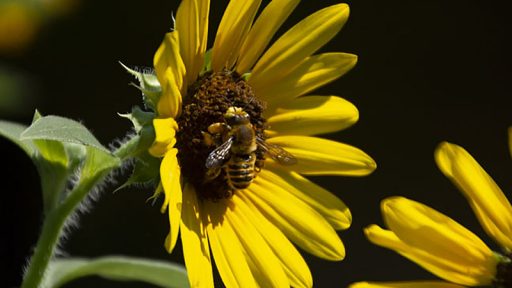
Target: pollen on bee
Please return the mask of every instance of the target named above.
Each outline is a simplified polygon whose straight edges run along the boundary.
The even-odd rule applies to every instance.
[[[248,115],[256,136],[265,139],[264,131],[266,121],[262,115],[265,108],[265,103],[255,97],[253,90],[241,76],[231,71],[224,71],[212,73],[206,73],[190,86],[185,97],[181,114],[177,120],[180,129],[177,133],[178,160],[182,169],[182,174],[189,182],[193,183],[201,198],[206,199],[220,199],[230,197],[234,192],[228,183],[226,172],[222,168],[217,171],[211,171],[206,168],[206,161],[210,153],[221,145],[225,139],[215,133],[207,131],[212,124],[227,125],[223,116],[230,107],[241,107]],[[264,151],[255,151],[256,159],[255,170],[259,172],[264,162]]]

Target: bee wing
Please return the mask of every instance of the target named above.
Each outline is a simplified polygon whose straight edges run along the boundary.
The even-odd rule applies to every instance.
[[[230,137],[230,138],[211,152],[208,156],[206,160],[205,167],[209,169],[214,168],[220,167],[223,163],[225,159],[229,156],[230,151],[233,141],[233,137]]]
[[[296,160],[295,156],[288,152],[278,145],[274,144],[267,143],[267,142],[259,137],[256,138],[257,142],[259,146],[260,147],[274,160],[281,164],[282,165],[292,165],[297,163],[297,158]]]

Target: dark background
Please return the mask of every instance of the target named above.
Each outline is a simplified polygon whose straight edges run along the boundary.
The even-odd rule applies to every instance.
[[[494,248],[492,242],[483,232],[463,197],[435,166],[433,152],[437,144],[444,140],[464,146],[494,178],[506,193],[511,193],[512,170],[507,141],[507,129],[512,123],[512,60],[509,40],[512,30],[508,1],[444,1],[440,0],[408,1],[350,1],[351,15],[345,29],[321,51],[343,51],[359,55],[359,63],[348,75],[321,89],[318,93],[340,95],[355,104],[360,111],[360,121],[349,130],[326,136],[362,148],[378,162],[378,169],[371,176],[362,178],[318,177],[313,180],[338,195],[351,209],[354,219],[352,228],[339,234],[346,246],[347,256],[343,262],[329,262],[304,254],[313,274],[315,287],[344,287],[351,282],[365,280],[393,280],[436,279],[432,275],[395,253],[372,245],[363,237],[362,228],[371,223],[382,223],[379,210],[379,200],[391,195],[403,195],[427,204],[449,215],[471,229]],[[56,114],[82,121],[105,144],[121,138],[130,127],[128,122],[115,114],[129,111],[132,105],[140,104],[140,92],[127,85],[133,79],[117,64],[118,59],[130,65],[150,66],[156,49],[171,26],[171,16],[178,6],[178,1],[111,1],[87,0],[73,13],[44,27],[31,47],[18,55],[0,56],[0,65],[29,77],[25,105],[22,110],[2,111],[1,118],[28,124],[36,107],[44,114]],[[68,255],[89,257],[118,254],[182,261],[181,247],[177,247],[173,255],[167,255],[162,245],[168,229],[167,216],[159,214],[159,207],[146,202],[153,189],[125,189],[113,195],[112,186],[104,192],[91,211],[80,218],[80,229],[73,231],[61,247]],[[8,272],[8,278],[2,277],[1,287],[19,286],[22,269],[35,242],[42,222],[38,173],[23,152],[5,140],[0,138],[2,161],[0,211],[0,269]],[[311,13],[339,1],[303,1],[285,25],[289,27]],[[120,283],[92,277],[70,283],[67,287],[148,287],[145,283]],[[212,1],[210,33],[210,47],[226,1]]]

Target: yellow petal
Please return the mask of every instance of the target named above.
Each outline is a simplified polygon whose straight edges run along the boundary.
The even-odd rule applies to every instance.
[[[149,151],[150,154],[156,157],[161,157],[165,155],[167,151],[173,147],[176,142],[175,135],[178,129],[178,125],[176,121],[172,118],[166,118],[162,119],[158,118],[153,119],[153,124],[155,131],[155,138],[154,142],[150,148]]]
[[[159,81],[162,85],[168,81],[165,76],[168,69],[175,75],[175,83],[181,89],[183,82],[183,77],[185,73],[185,67],[182,59],[180,54],[179,45],[179,38],[178,31],[173,31],[166,34],[163,41],[157,50],[154,56],[154,65],[156,74]]]
[[[255,182],[251,184],[250,189],[245,190],[240,196],[246,204],[260,212],[277,226],[290,240],[309,253],[328,260],[338,261],[344,259],[345,253],[343,244],[337,235],[335,231],[324,218],[311,208],[287,192],[277,185],[256,178]]]
[[[310,96],[306,97],[301,97],[284,104],[275,111],[275,114],[266,119],[269,127],[266,133],[271,136],[274,135],[311,135],[335,132],[346,128],[357,122],[359,115],[357,108],[351,103],[339,97],[333,96]]]
[[[291,286],[296,287],[312,287],[313,282],[311,273],[305,261],[297,250],[283,234],[280,230],[276,228],[273,224],[257,211],[250,208],[236,193],[233,197],[232,201],[242,215],[246,215],[251,220],[249,225],[253,225],[259,232],[280,262],[290,282]]]
[[[357,176],[362,176],[370,174],[376,168],[376,164],[373,159],[361,150],[351,146],[333,141],[315,137],[301,136],[283,136],[267,139],[268,143],[279,145],[292,154],[297,158],[298,163],[288,168],[302,174],[311,175],[334,175]]]
[[[286,74],[268,74],[263,77],[258,78],[251,75],[248,81],[258,97],[267,102],[268,108],[272,111],[282,105],[287,103],[294,98],[308,93],[340,77],[350,70],[357,63],[357,56],[352,54],[344,53],[323,53],[325,54],[316,55],[309,57],[300,62],[298,66]]]
[[[485,229],[488,233],[490,235],[500,244],[505,248],[504,250],[510,251],[511,248],[508,244],[509,235],[503,233],[501,229],[488,217],[479,217],[480,223]],[[485,215],[485,213],[482,209],[477,202],[473,201],[472,199],[468,199],[468,200],[476,215]]]
[[[260,287],[289,287],[290,285],[287,277],[284,272],[282,267],[276,256],[262,236],[260,232],[253,226],[254,219],[248,217],[236,204],[234,209],[228,209],[225,214],[225,220],[229,221],[242,245],[241,246],[247,259],[252,272],[257,282]],[[230,200],[235,203],[234,199]]]
[[[235,63],[239,54],[240,48],[251,26],[252,22],[261,3],[261,0],[231,0],[228,5],[225,11],[218,29],[212,51],[212,66],[214,71],[220,71],[225,68],[230,69]]]
[[[361,282],[355,283],[350,285],[349,288],[464,288],[464,286],[454,284],[446,282],[438,281],[405,281],[401,282]]]
[[[176,118],[180,114],[181,110],[182,96],[178,86],[175,83],[175,76],[171,70],[172,69],[167,69],[165,73],[165,77],[168,81],[162,84],[162,92],[158,101],[157,106],[157,110],[159,117],[169,117]]]
[[[177,149],[173,148],[166,153],[160,165],[160,172],[161,182],[166,196],[166,200],[169,204],[168,209],[170,231],[165,242],[165,246],[168,252],[171,253],[175,246],[178,236],[180,224],[182,203],[182,193],[180,179],[181,181],[180,172],[180,167],[176,156],[178,151]]]
[[[408,254],[413,249],[404,243],[397,237],[395,233],[389,230],[383,229],[377,225],[373,224],[364,229],[364,232],[369,241],[375,244],[395,251],[401,254]]]
[[[283,23],[299,3],[299,0],[274,0],[268,4],[258,17],[248,34],[242,46],[237,64],[236,71],[241,75],[249,71],[260,56],[276,32]]]
[[[431,253],[408,245],[403,242],[391,231],[383,229],[375,225],[371,225],[364,230],[367,237],[372,243],[395,251],[405,257],[421,266],[432,273],[446,280],[463,285],[467,285],[472,286],[489,284],[494,276],[492,268],[496,266],[496,262],[491,263],[486,267],[469,267],[464,264],[451,262],[437,255]]]
[[[241,243],[230,224],[223,216],[227,209],[231,209],[228,205],[226,200],[216,202],[206,201],[204,203],[205,211],[208,211],[208,220],[207,231],[209,241],[217,268],[222,279],[226,287],[258,287],[248,265],[247,260],[242,251]]]
[[[393,197],[384,200],[381,205],[382,212],[387,225],[397,236],[402,241],[415,249],[421,250],[439,259],[443,259],[443,265],[450,264],[452,270],[457,270],[464,277],[470,278],[467,283],[458,276],[453,277],[448,274],[439,276],[456,283],[468,285],[485,281],[490,281],[494,275],[496,262],[494,254],[476,235],[450,218],[425,205],[402,197]]]
[[[382,201],[381,206],[383,216],[387,225],[402,241],[411,246],[427,251],[438,256],[454,262],[466,263],[469,266],[476,266],[484,262],[487,257],[493,257],[492,251],[485,245],[483,241],[470,231],[452,219],[423,204],[401,197],[391,197]]]
[[[298,174],[294,172],[287,171],[275,165],[267,165],[258,175],[260,181],[264,181],[273,183],[289,193],[295,196],[313,208],[319,213],[337,230],[342,230],[346,229],[351,225],[352,217],[349,209],[342,201],[333,194]]]
[[[204,288],[214,288],[213,280],[212,263],[210,257],[210,253],[207,235],[202,220],[202,215],[200,204],[197,199],[197,196],[192,185],[189,184],[184,187],[183,200],[181,228],[181,239],[183,247],[183,253],[189,281],[191,287]]]
[[[482,168],[470,154],[466,150],[459,146],[445,142],[437,148],[435,155],[437,164],[440,169],[464,194],[472,205],[474,211],[483,227],[489,235],[495,239],[501,246],[511,250],[512,248],[512,206],[501,190],[494,181]]]
[[[305,58],[311,55],[336,35],[341,29],[348,18],[349,12],[349,8],[347,4],[338,4],[323,9],[311,15],[300,22],[290,29],[273,44],[257,63],[254,68],[251,77],[258,82],[257,78],[271,78],[289,71],[298,64]]]
[[[198,75],[203,62],[204,55],[206,48],[208,25],[208,17],[210,1],[208,0],[183,0],[178,9],[176,17],[175,30],[180,32],[179,37],[180,51],[186,70],[187,83],[190,84],[194,82]]]
[[[185,67],[182,59],[180,55],[179,44],[179,38],[178,31],[174,31],[166,34],[162,43],[155,54],[154,59],[154,65],[156,74],[162,88],[162,94],[157,109],[161,117],[175,117],[178,115],[181,104],[181,93],[179,93],[184,85]]]

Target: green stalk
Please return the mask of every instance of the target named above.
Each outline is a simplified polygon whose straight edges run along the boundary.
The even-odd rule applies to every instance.
[[[59,239],[62,233],[62,230],[67,219],[78,206],[83,198],[88,194],[91,189],[111,171],[111,169],[97,174],[91,177],[90,181],[85,181],[80,185],[78,185],[58,207],[48,213],[44,222],[41,235],[38,241],[29,266],[22,283],[21,288],[30,288],[39,287],[47,270],[49,262],[53,256]]]
[[[50,262],[54,254],[59,239],[67,219],[76,209],[82,200],[105,176],[120,165],[119,158],[110,156],[113,159],[118,159],[113,162],[110,162],[99,154],[105,153],[91,148],[82,169],[82,174],[77,185],[64,200],[47,213],[43,226],[41,234],[36,246],[27,271],[22,282],[21,288],[32,288],[41,287]],[[135,140],[126,143],[113,152],[114,156],[129,157],[129,151],[132,151]]]

